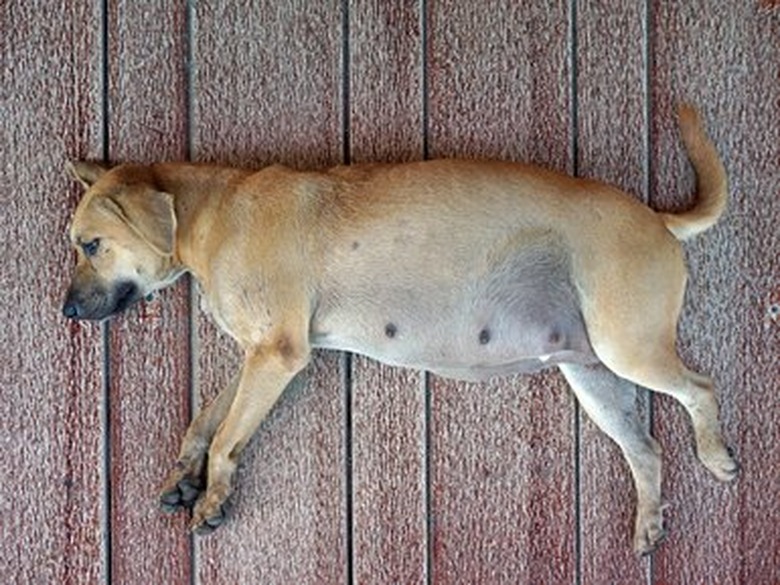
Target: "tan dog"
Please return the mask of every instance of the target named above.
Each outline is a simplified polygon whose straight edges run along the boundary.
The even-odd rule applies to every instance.
[[[294,375],[307,365],[313,347],[359,352],[387,363],[425,369],[457,379],[477,379],[558,365],[590,417],[620,446],[633,472],[639,501],[634,542],[637,552],[651,551],[662,537],[660,449],[636,416],[634,383],[678,398],[692,418],[700,461],[720,480],[730,481],[738,472],[719,431],[718,408],[710,380],[685,368],[675,351],[676,326],[687,278],[680,241],[714,225],[726,205],[727,185],[725,170],[691,106],[680,108],[682,136],[699,179],[699,201],[692,210],[679,214],[656,213],[616,188],[515,163],[442,160],[392,165],[358,165],[321,172],[298,172],[279,166],[253,171],[181,163],[118,166],[110,171],[92,163],[75,163],[72,170],[88,190],[75,213],[70,236],[80,258],[63,310],[70,319],[104,319],[190,272],[197,280],[217,322],[245,351],[244,364],[232,383],[193,421],[184,439],[178,462],[165,483],[161,498],[165,509],[194,504],[192,528],[206,531],[220,524],[240,452]]]

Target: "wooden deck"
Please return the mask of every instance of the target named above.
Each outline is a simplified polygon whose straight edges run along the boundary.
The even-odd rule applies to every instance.
[[[780,146],[780,4],[776,0],[627,2],[311,0],[119,1],[6,0],[0,4],[0,176],[2,259],[0,426],[0,582],[24,584],[462,583],[467,584],[776,584],[780,583]],[[158,298],[103,326],[66,322],[59,309],[73,261],[65,233],[80,190],[63,172],[66,159],[217,161],[256,167],[278,161],[300,168],[366,160],[401,160],[460,155],[527,160],[618,184],[658,208],[675,209],[689,205],[694,180],[677,135],[672,106],[682,98],[698,103],[731,177],[732,202],[723,223],[686,246],[692,276],[679,340],[687,362],[717,379],[725,430],[744,468],[737,483],[718,485],[694,459],[691,430],[680,406],[665,398],[643,396],[648,423],[663,445],[669,539],[653,557],[636,559],[630,549],[634,494],[627,467],[614,446],[583,416],[557,372],[466,385],[387,367],[358,356],[323,353],[285,395],[245,453],[231,522],[209,538],[190,537],[184,515],[167,516],[158,511],[156,495],[193,410],[224,384],[237,362],[236,351],[201,314],[187,279]]]

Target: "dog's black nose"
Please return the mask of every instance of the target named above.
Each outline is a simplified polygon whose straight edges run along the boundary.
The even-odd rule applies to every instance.
[[[80,314],[79,306],[77,302],[69,296],[66,300],[63,306],[62,312],[65,317],[71,319],[75,319],[79,318]]]

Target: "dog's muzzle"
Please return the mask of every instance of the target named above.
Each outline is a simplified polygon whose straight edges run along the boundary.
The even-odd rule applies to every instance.
[[[141,299],[140,291],[135,283],[128,281],[124,281],[107,290],[100,287],[94,286],[85,290],[76,286],[71,286],[66,296],[62,310],[64,316],[70,319],[81,320],[100,320],[120,312]]]

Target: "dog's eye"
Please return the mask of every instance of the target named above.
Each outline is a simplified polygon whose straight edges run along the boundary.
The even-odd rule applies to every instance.
[[[84,253],[87,257],[91,257],[95,255],[99,247],[100,241],[99,239],[94,239],[94,240],[81,244],[82,249]]]

